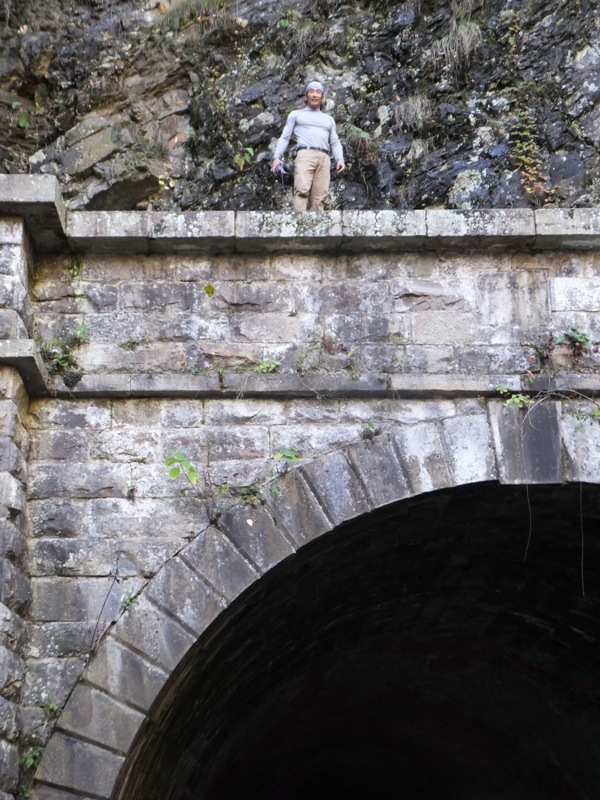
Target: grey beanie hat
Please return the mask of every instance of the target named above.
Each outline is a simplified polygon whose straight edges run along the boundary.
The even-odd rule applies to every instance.
[[[307,86],[305,92],[305,96],[311,89],[315,89],[319,91],[323,94],[326,94],[322,83],[316,80],[312,80],[314,81],[309,82]]]

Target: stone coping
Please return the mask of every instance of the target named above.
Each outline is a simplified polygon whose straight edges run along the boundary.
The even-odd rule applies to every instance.
[[[600,208],[566,209],[520,209],[380,211],[365,210],[332,211],[319,214],[296,214],[286,211],[216,211],[182,212],[102,211],[65,212],[57,178],[48,175],[0,175],[0,215],[23,217],[37,252],[63,252],[120,254],[129,253],[182,253],[347,252],[433,250],[447,249],[492,250],[596,249],[600,247]]]
[[[499,385],[513,392],[565,394],[573,393],[593,397],[600,391],[600,374],[564,373],[553,375],[540,374],[531,382],[527,376],[508,374],[456,375],[442,373],[423,375],[391,374],[387,375],[366,373],[352,377],[345,371],[337,373],[309,373],[302,375],[296,373],[264,374],[225,372],[220,376],[211,374],[167,373],[154,374],[142,373],[84,374],[79,382],[69,388],[59,376],[50,376],[39,354],[37,343],[33,340],[0,340],[0,365],[11,366],[18,370],[29,396],[51,395],[62,399],[93,398],[219,398],[235,399],[250,398],[269,398],[288,399],[312,397],[326,398],[413,398],[497,396]]]

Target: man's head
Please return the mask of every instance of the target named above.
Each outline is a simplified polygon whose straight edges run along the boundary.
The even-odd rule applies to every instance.
[[[305,91],[306,101],[311,108],[320,108],[324,98],[324,88],[321,82],[315,80],[308,83]]]

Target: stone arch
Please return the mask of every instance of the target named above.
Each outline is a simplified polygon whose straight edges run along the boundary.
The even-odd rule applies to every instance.
[[[278,566],[326,534],[335,532],[371,513],[420,496],[470,485],[590,483],[600,483],[597,455],[600,437],[596,426],[562,413],[561,404],[548,399],[525,418],[521,410],[496,402],[463,401],[462,414],[436,422],[418,422],[335,451],[278,478],[279,491],[265,491],[266,503],[258,508],[236,506],[164,565],[134,604],[103,639],[72,694],[49,741],[36,774],[36,797],[50,800],[82,798],[135,798],[127,792],[128,769],[146,740],[152,739],[152,710],[195,645],[226,618],[226,609],[276,570]]]

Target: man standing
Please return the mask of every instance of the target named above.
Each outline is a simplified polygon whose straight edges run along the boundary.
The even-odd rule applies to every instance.
[[[335,123],[332,117],[320,111],[324,96],[324,86],[317,81],[311,81],[305,89],[306,106],[290,113],[281,136],[277,144],[271,168],[271,172],[277,172],[293,133],[297,143],[297,152],[294,169],[294,189],[293,210],[297,212],[306,211],[310,200],[310,211],[323,211],[325,199],[329,190],[330,176],[330,148],[336,163],[337,172],[342,173],[345,169],[342,147],[337,135]]]

